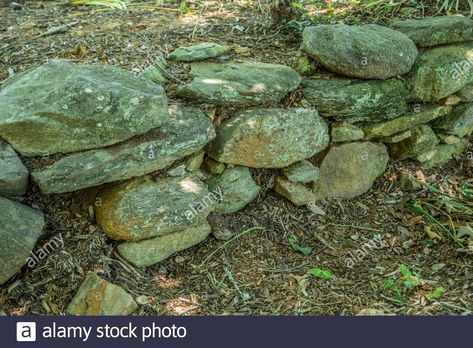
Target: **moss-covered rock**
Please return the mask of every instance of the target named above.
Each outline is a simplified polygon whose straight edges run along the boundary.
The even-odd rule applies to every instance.
[[[417,19],[395,20],[393,24],[393,28],[405,34],[409,37],[420,47],[427,47],[471,41],[473,36],[473,22],[471,19],[461,16],[443,16],[439,17]]]
[[[349,123],[343,122],[332,122],[331,138],[332,142],[347,142],[359,140],[364,138],[364,133],[362,129],[355,125]]]
[[[388,148],[390,156],[396,159],[402,160],[408,158],[414,158],[424,153],[433,149],[439,142],[439,141],[436,135],[430,127],[426,125],[422,125],[412,129],[412,133],[410,137],[399,142],[391,144],[389,144]]]
[[[228,52],[231,48],[228,46],[224,46],[214,43],[207,42],[196,45],[178,48],[169,54],[169,59],[175,61],[188,62],[204,60],[210,58],[217,57]]]
[[[282,174],[290,181],[306,183],[316,181],[319,175],[319,168],[318,168],[308,160],[297,162],[287,167],[282,169]]]
[[[433,149],[417,157],[417,160],[421,161],[425,168],[430,168],[443,165],[455,156],[459,155],[463,153],[468,149],[469,143],[468,139],[462,138],[461,137],[459,142],[454,144],[442,144],[437,146]]]
[[[329,79],[320,79],[302,80],[302,84],[304,98],[319,111],[323,117],[333,116],[338,119],[350,118],[350,120],[365,121],[374,121],[393,118],[401,115],[406,112],[409,95],[409,91],[402,81],[395,79],[389,79],[384,81],[372,80],[368,81],[356,79],[334,78]]]
[[[454,93],[473,81],[473,42],[462,44],[442,46],[420,53],[412,69],[406,77],[407,83],[412,92],[412,96],[416,101],[429,102],[437,101]]]
[[[217,135],[214,141],[208,145],[208,154],[217,161],[256,168],[281,168],[286,167],[293,163],[309,158],[321,151],[327,146],[329,139],[327,126],[315,110],[305,109],[254,109],[241,112],[217,128]]]
[[[119,244],[117,248],[120,255],[126,260],[137,267],[146,267],[155,264],[164,260],[175,253],[189,248],[205,240],[211,232],[211,226],[205,221],[199,225],[165,235],[138,241],[132,241]]]
[[[343,24],[321,25],[305,28],[303,35],[303,47],[308,54],[329,70],[346,76],[367,79],[385,79],[407,73],[413,65],[418,53],[414,42],[407,36],[400,32],[388,28],[373,24],[358,26],[351,26]]]
[[[115,144],[144,133],[163,124],[169,120],[169,116],[166,96],[162,87],[144,79],[137,79],[130,72],[111,66],[76,64],[60,61],[53,61],[35,69],[16,75],[7,81],[0,93],[0,136],[24,156],[39,156],[93,149]]]
[[[437,129],[449,134],[454,135],[461,137],[469,135],[473,132],[473,103],[468,103],[455,106],[450,114],[440,118],[435,121],[433,125],[433,129]]]
[[[298,86],[301,80],[299,74],[291,68],[281,65],[251,62],[222,64],[220,63],[192,63],[191,74],[194,78],[192,82],[177,89],[177,95],[183,98],[201,103],[206,103],[218,105],[235,106],[246,106],[268,104],[274,103],[279,101],[287,94],[295,90]]]
[[[29,175],[28,171],[16,153],[11,146],[4,142],[0,141],[0,196],[6,197],[15,196],[20,196],[24,194],[27,188]]]

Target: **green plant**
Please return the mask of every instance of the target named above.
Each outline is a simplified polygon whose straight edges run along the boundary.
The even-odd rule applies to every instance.
[[[69,2],[73,5],[85,5],[104,6],[119,9],[126,9],[127,5],[125,1],[121,0],[72,0]]]
[[[331,271],[318,268],[312,268],[308,270],[308,273],[318,278],[325,279],[327,280],[333,278],[333,275]]]
[[[442,287],[438,287],[432,292],[427,295],[427,299],[430,301],[438,300],[442,295],[444,291],[444,288]]]
[[[397,305],[402,306],[406,303],[407,297],[421,282],[419,275],[410,271],[410,269],[404,263],[399,265],[400,276],[394,279],[390,278],[385,280],[383,284],[383,287],[386,292],[388,296],[387,299]]]
[[[297,252],[306,256],[310,255],[313,249],[310,247],[304,247],[297,244],[298,240],[298,238],[294,235],[293,234],[288,237],[289,246],[293,251]]]

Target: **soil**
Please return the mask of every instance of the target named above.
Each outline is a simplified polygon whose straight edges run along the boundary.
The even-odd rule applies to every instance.
[[[467,315],[473,312],[473,243],[460,247],[448,238],[432,241],[425,233],[428,223],[416,213],[405,208],[405,202],[416,195],[400,185],[399,176],[401,171],[417,172],[419,165],[411,161],[390,162],[388,169],[368,193],[355,199],[325,201],[318,205],[327,215],[316,215],[305,207],[298,208],[271,191],[277,170],[253,170],[254,177],[263,188],[259,197],[242,211],[228,215],[213,214],[208,218],[215,231],[242,235],[227,243],[210,237],[204,242],[152,267],[137,269],[117,255],[114,241],[108,239],[94,220],[93,207],[98,187],[69,194],[44,196],[33,185],[22,201],[43,211],[48,223],[35,251],[60,233],[65,241],[64,247],[52,251],[33,268],[26,267],[9,282],[0,287],[0,309],[9,315],[57,315],[62,314],[88,272],[96,272],[102,277],[126,289],[141,305],[136,315],[353,315],[367,307],[398,315]],[[266,1],[257,1],[245,6],[245,2],[205,1],[191,3],[191,13],[182,16],[173,6],[131,7],[127,10],[59,5],[53,2],[25,1],[23,9],[0,8],[0,80],[6,79],[11,72],[19,73],[54,58],[63,58],[78,62],[116,65],[137,73],[154,62],[157,55],[180,46],[210,41],[233,46],[234,51],[218,61],[249,60],[294,65],[300,54],[300,33],[285,26],[272,26]],[[450,161],[445,167],[422,171],[425,177],[443,187],[454,187],[462,183],[473,183],[473,162],[465,155]],[[399,264],[405,264],[423,280],[408,296],[405,305],[396,305],[383,285],[386,279],[399,276]],[[190,78],[188,64],[169,63],[170,82],[166,90],[171,103],[177,103],[176,88]],[[201,106],[217,124],[233,110]],[[298,106],[302,100],[299,90],[285,98],[279,106]],[[332,271],[332,279],[319,279],[306,272],[315,267]],[[298,245],[313,248],[308,256],[291,249],[292,234],[296,236]],[[384,240],[383,247],[359,254],[370,240]],[[345,22],[369,22],[370,18],[362,13],[354,17],[342,17]],[[428,300],[428,294],[442,286],[445,291],[439,300]],[[51,28],[65,26],[68,31],[40,36]],[[355,260],[353,255],[364,255]]]

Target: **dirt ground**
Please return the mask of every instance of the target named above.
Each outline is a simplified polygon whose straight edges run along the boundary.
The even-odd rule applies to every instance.
[[[254,170],[254,177],[263,188],[259,197],[242,211],[231,215],[210,215],[209,220],[215,230],[244,234],[228,243],[210,237],[203,243],[154,266],[143,269],[134,268],[117,254],[114,242],[108,239],[95,223],[92,209],[96,188],[71,194],[43,196],[32,186],[23,201],[43,211],[48,222],[37,248],[61,233],[65,246],[55,250],[33,268],[26,267],[14,278],[0,288],[0,309],[11,315],[62,315],[88,271],[94,271],[104,278],[126,289],[141,305],[136,315],[352,315],[367,307],[398,315],[470,315],[473,310],[473,244],[460,247],[448,238],[433,241],[425,234],[427,222],[403,206],[415,195],[401,186],[398,176],[401,170],[418,171],[418,164],[407,161],[399,163],[391,161],[385,174],[377,180],[372,190],[357,199],[320,202],[326,216],[315,215],[305,207],[298,208],[274,194],[270,188],[278,171]],[[0,8],[0,80],[55,58],[64,58],[83,63],[113,64],[138,73],[153,62],[157,53],[181,46],[208,41],[232,45],[234,51],[220,60],[252,60],[293,66],[300,55],[300,33],[285,26],[272,27],[265,1],[255,1],[252,6],[243,1],[194,2],[190,13],[180,16],[175,7],[141,7],[118,10],[54,5],[50,2],[27,1],[24,9]],[[455,187],[461,183],[473,184],[473,162],[466,154],[440,169],[422,170],[425,177],[443,187]],[[400,264],[405,264],[423,280],[408,296],[405,305],[396,305],[383,285],[386,279],[397,277]],[[189,65],[172,63],[169,68],[172,83],[166,88],[170,103],[176,103],[175,88],[188,79]],[[348,267],[350,257],[372,239],[385,241],[382,248],[373,250]],[[334,276],[330,279],[321,279],[306,273],[312,267],[330,270]],[[298,245],[313,248],[309,256],[296,252],[290,246],[292,235],[296,235]],[[283,100],[283,106],[297,106],[300,102],[300,90]],[[223,117],[232,111],[201,106],[209,114]],[[370,18],[361,14],[357,17],[340,17],[347,22],[369,22]],[[427,296],[440,286],[445,290],[439,300],[429,300]],[[51,28],[65,26],[58,34],[40,36]],[[375,21],[390,21],[383,17]]]

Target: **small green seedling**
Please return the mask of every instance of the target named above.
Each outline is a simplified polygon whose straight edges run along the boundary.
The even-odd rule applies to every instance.
[[[432,302],[432,301],[437,300],[442,296],[444,292],[444,288],[443,287],[439,287],[434,290],[434,291],[427,295],[427,299]]]
[[[294,251],[306,256],[310,255],[313,249],[310,247],[304,247],[297,244],[298,239],[297,238],[295,235],[290,235],[288,239],[289,243],[289,247]]]
[[[327,280],[333,278],[333,275],[331,271],[318,268],[312,268],[308,270],[308,273],[311,274],[316,277],[319,278]]]
[[[401,263],[399,267],[401,274],[397,279],[386,279],[384,282],[383,287],[389,295],[388,299],[397,305],[402,306],[406,303],[408,294],[410,293],[421,283],[420,278],[417,274],[411,272],[407,266]]]

